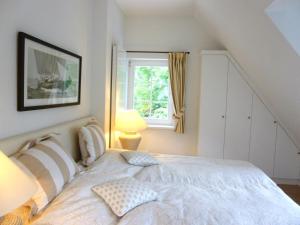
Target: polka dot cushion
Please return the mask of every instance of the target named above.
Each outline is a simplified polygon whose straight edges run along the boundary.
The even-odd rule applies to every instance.
[[[155,165],[159,164],[159,161],[150,155],[146,153],[142,152],[126,151],[121,153],[120,153],[125,159],[128,163],[133,165],[140,166],[148,166]]]
[[[111,181],[103,184],[94,186],[92,190],[102,198],[117,216],[121,217],[122,216],[132,209],[140,205],[157,199],[157,193],[149,188],[148,189],[147,185],[132,178],[124,178],[117,180]]]

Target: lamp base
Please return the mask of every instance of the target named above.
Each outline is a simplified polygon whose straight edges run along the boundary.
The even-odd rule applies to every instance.
[[[124,133],[118,137],[121,143],[122,147],[123,148],[129,150],[137,150],[139,144],[141,140],[142,139],[140,134],[138,133]]]

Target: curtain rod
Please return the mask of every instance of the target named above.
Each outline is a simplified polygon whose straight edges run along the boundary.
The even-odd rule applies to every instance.
[[[128,53],[164,53],[165,54],[172,53],[174,52],[160,51],[125,51]],[[184,52],[182,53],[190,54],[190,52]]]

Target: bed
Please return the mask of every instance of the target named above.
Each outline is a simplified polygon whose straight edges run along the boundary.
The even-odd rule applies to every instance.
[[[61,194],[41,213],[33,219],[32,225],[155,225],[185,225],[300,225],[300,207],[294,202],[269,178],[259,169],[247,162],[241,161],[219,160],[200,157],[155,154],[151,154],[160,161],[160,165],[144,167],[130,165],[119,155],[122,150],[110,149],[91,166],[83,170],[71,183],[67,184]],[[104,201],[91,191],[91,187],[98,184],[125,177],[132,177],[147,184],[158,193],[158,200],[144,204],[135,208],[120,218],[114,215]],[[12,152],[16,145],[28,137],[56,131],[61,133],[61,139],[67,147],[74,158],[78,158],[75,134],[76,129],[90,118],[86,118],[79,120],[1,141],[0,148],[7,150],[8,154]]]

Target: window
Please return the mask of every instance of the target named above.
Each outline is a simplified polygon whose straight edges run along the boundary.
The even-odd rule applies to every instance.
[[[147,121],[148,125],[152,125],[173,126],[173,121],[172,117],[173,111],[173,106],[172,102],[169,78],[168,63],[167,59],[133,59],[129,61],[129,75],[128,102],[129,108],[132,108],[138,111],[143,118]]]
[[[266,10],[267,15],[269,16],[274,24],[287,40],[298,54],[300,57],[300,38],[299,40],[300,34],[300,1],[298,0],[276,0],[271,3],[271,4]]]

